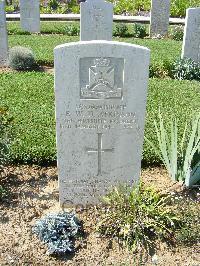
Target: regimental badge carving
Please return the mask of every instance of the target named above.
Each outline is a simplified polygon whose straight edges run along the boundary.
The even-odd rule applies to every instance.
[[[82,58],[80,65],[80,82],[81,86],[80,91],[80,95],[81,99],[112,99],[117,98],[121,99],[123,93],[124,73],[123,75],[124,69],[124,59],[118,58]],[[87,71],[85,70],[87,67]]]

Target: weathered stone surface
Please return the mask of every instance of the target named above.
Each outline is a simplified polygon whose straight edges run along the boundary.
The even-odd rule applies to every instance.
[[[21,26],[23,30],[31,33],[35,33],[40,32],[40,1],[38,0],[20,0],[20,18]]]
[[[8,53],[8,41],[7,32],[6,21],[5,4],[4,0],[0,0],[0,66],[2,66],[6,64]]]
[[[61,204],[65,203],[78,204],[96,203],[100,195],[104,194],[112,185],[116,186],[120,183],[130,183],[138,181],[141,167],[141,159],[143,140],[148,76],[149,62],[149,50],[146,48],[125,43],[102,41],[88,41],[61,45],[55,48],[54,52],[55,58],[55,83],[56,105],[57,137],[58,160],[60,199]]]
[[[88,0],[85,2],[81,3],[81,41],[98,40],[112,40],[112,34],[113,12],[113,4],[106,2],[102,0]]]
[[[184,37],[182,51],[182,58],[190,58],[195,61],[198,62],[200,62],[200,8],[188,8],[186,14],[186,23],[184,33]]]
[[[168,33],[169,22],[170,10],[170,0],[152,0],[151,3],[151,12],[150,31],[150,36],[153,37],[157,37],[157,38],[166,36]]]

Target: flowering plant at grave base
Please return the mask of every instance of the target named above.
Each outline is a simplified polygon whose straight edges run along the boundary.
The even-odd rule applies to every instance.
[[[159,110],[159,123],[154,121],[158,142],[158,144],[153,143],[146,138],[146,140],[160,157],[172,179],[176,181],[180,181],[185,182],[186,187],[190,187],[200,182],[200,114],[197,114],[190,124],[190,126],[186,123],[185,127],[184,132],[181,139],[180,147],[178,147],[178,128],[176,119],[171,120],[171,131],[169,136],[164,125],[163,118]]]
[[[40,239],[42,241],[47,244],[48,248],[48,253],[51,254],[58,254],[56,255],[67,253],[65,252],[69,252],[71,253],[75,251],[75,247],[74,245],[75,239],[81,232],[82,227],[81,224],[77,218],[74,213],[62,212],[58,213],[53,213],[49,214],[43,218],[36,222],[36,223],[32,230]]]

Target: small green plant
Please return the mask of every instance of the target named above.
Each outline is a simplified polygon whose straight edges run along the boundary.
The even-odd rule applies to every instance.
[[[177,207],[177,211],[181,215],[183,223],[181,227],[176,231],[176,237],[177,243],[184,244],[190,244],[199,243],[200,239],[200,225],[199,221],[200,213],[200,209],[196,202],[194,202],[183,199],[179,200],[179,199],[175,201],[179,201],[178,203],[174,202]]]
[[[68,12],[77,13],[75,14],[80,13],[80,2],[82,1],[76,0],[71,0],[66,2],[69,2],[67,3],[68,7]]]
[[[50,0],[48,4],[49,8],[55,10],[59,7],[59,4],[57,0]]]
[[[133,26],[133,36],[137,38],[143,38],[147,36],[146,29],[145,25],[144,25],[140,23],[135,23]]]
[[[6,5],[6,9],[5,7],[6,13],[12,13],[16,10],[15,9],[13,5]]]
[[[183,39],[184,31],[184,27],[181,25],[177,26],[176,26],[172,28],[169,35],[171,39],[172,38],[173,40],[182,41]]]
[[[18,46],[11,48],[9,52],[9,61],[8,59],[9,65],[10,67],[16,70],[30,70],[35,68],[36,64],[34,55],[32,50],[24,47]]]
[[[154,122],[158,143],[156,144],[152,142],[146,138],[147,141],[158,155],[159,155],[167,170],[172,179],[178,181],[183,181],[189,187],[199,182],[200,180],[200,114],[198,114],[189,127],[186,123],[184,132],[180,144],[180,149],[178,146],[178,128],[176,119],[171,120],[171,131],[169,135],[164,125],[164,121],[161,113],[159,111],[159,124],[155,120]]]
[[[70,251],[70,253],[74,252],[75,247],[74,246],[74,241],[77,237],[81,231],[81,225],[79,221],[76,217],[74,213],[61,212],[59,213],[53,213],[49,214],[40,220],[36,223],[32,230],[40,239],[43,242],[48,245],[48,253],[51,254],[55,254],[60,255]]]
[[[165,64],[165,62],[163,62],[163,65],[161,65],[151,64],[149,68],[149,77],[152,78],[167,78],[165,77],[169,76],[170,72],[170,69],[168,69],[168,65]]]
[[[173,78],[180,80],[200,80],[200,64],[195,62],[192,59],[186,58],[182,59],[179,59],[175,61],[173,65],[172,74]]]
[[[2,185],[0,185],[0,200],[4,198],[6,195],[7,197],[7,192],[5,188],[2,187]]]
[[[69,24],[66,28],[66,34],[69,36],[78,36],[80,33],[80,27],[78,25],[72,24],[70,26]]]
[[[129,30],[127,25],[125,24],[127,23],[116,23],[114,30],[114,31],[113,35],[116,36],[121,37],[125,37],[129,36]]]
[[[173,78],[173,71],[174,67],[173,63],[175,63],[171,60],[164,60],[163,63],[163,69],[165,70],[166,76],[168,76],[172,78]]]
[[[156,239],[172,239],[174,228],[179,227],[179,219],[168,207],[168,197],[160,194],[152,188],[146,188],[141,184],[132,188],[124,187],[118,189],[116,188],[103,199],[106,206],[100,215],[100,221],[96,229],[102,234],[112,238],[116,237],[123,244],[131,249],[135,249],[140,246],[144,246],[148,249],[153,246]]]

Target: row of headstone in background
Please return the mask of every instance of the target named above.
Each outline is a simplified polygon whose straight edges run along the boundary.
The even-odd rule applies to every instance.
[[[5,4],[4,0],[0,0],[0,66],[4,66],[6,64],[8,53],[8,39],[7,32],[6,19]]]
[[[32,33],[36,33],[40,32],[40,0],[20,0],[20,18],[21,28],[25,31]]]
[[[156,38],[163,37],[167,36],[168,32],[169,25],[170,9],[170,0],[152,0],[151,3],[151,10],[150,29],[150,36]]]
[[[101,7],[98,7],[98,0],[89,0],[86,2],[81,4],[81,40],[85,41],[93,39],[98,40],[112,40],[112,34],[111,27],[113,19],[113,5],[108,2],[103,14]],[[186,57],[198,62],[200,61],[200,8],[192,8],[187,10],[186,15],[186,20],[184,38],[182,52],[182,58]],[[151,0],[151,10],[150,33],[150,37],[164,37],[168,34],[170,11],[170,0]],[[40,32],[40,0],[20,0],[20,17],[22,29],[29,32]],[[7,54],[2,51],[8,49],[6,27],[4,20],[5,20],[5,15],[0,17],[1,23],[1,34],[3,37],[1,43],[1,54]],[[93,30],[97,26],[98,32]],[[1,55],[1,61],[5,60]],[[1,5],[3,5],[3,1],[1,0]]]
[[[200,62],[200,8],[188,8],[186,12],[186,20],[185,24],[184,35],[182,51],[182,58],[189,58],[195,61],[196,62]]]
[[[200,62],[200,8],[190,8],[186,10],[184,34],[181,58],[190,58],[196,62]],[[167,36],[168,32],[169,23],[170,9],[170,0],[152,0],[151,14],[150,33],[150,37],[160,37]]]
[[[87,5],[87,12],[86,9],[81,10],[82,22],[88,20],[87,27],[82,27],[81,35],[82,35],[81,39],[85,38],[85,37],[90,35],[90,33],[95,26],[96,25],[92,25],[98,20],[100,27],[105,30],[103,31],[101,29],[100,34],[96,33],[98,32],[92,34],[96,34],[95,39],[102,40],[101,32],[103,32],[104,36],[107,35],[106,37],[107,41],[112,39],[112,35],[106,27],[111,24],[113,19],[111,16],[107,16],[107,14],[111,14],[113,8],[112,4],[108,4],[105,13],[102,18],[101,9],[96,9],[92,11],[92,5],[96,3],[96,0],[90,0],[84,3]],[[169,21],[170,11],[170,0],[152,0],[151,7],[151,18],[150,35],[153,37],[166,36],[168,32]],[[36,32],[40,32],[40,0],[20,0],[20,16],[21,26],[23,30],[33,33]],[[107,17],[105,22],[104,17]],[[97,18],[94,20],[94,16]],[[86,35],[84,33],[87,31]]]
[[[56,47],[54,52],[56,108],[58,165],[60,200],[60,204],[79,204],[96,203],[101,195],[113,186],[120,184],[138,182],[140,174],[145,115],[149,62],[150,53],[148,49],[140,46],[124,43],[110,41],[112,34],[112,28],[113,8],[112,4],[100,0],[81,2],[81,42],[66,44]]]
[[[168,31],[170,11],[170,0],[152,0],[151,7],[151,18],[150,35],[153,37],[162,37],[167,35]],[[36,32],[40,32],[40,0],[20,0],[20,16],[21,26],[23,30],[33,33]],[[90,0],[84,3],[87,5],[87,11],[81,10],[82,17],[82,21],[86,21],[86,16],[89,23],[87,23],[88,27],[86,28],[82,27],[81,36],[82,34],[82,41],[85,36],[90,36],[91,29],[96,26],[92,24],[98,20],[100,25],[101,29],[104,29],[104,36],[110,31],[105,29],[112,23],[113,18],[110,16],[105,16],[112,13],[110,12],[113,8],[112,4],[108,4],[107,9],[103,18],[101,14],[101,9],[96,9],[92,12],[92,5],[95,4],[96,0]],[[99,40],[103,39],[101,34],[96,33],[95,39],[99,39]],[[107,41],[112,39],[112,32],[106,37]],[[84,35],[83,30],[87,31],[87,34]],[[104,17],[106,17],[106,21],[105,22]],[[94,20],[94,16],[97,18]]]

